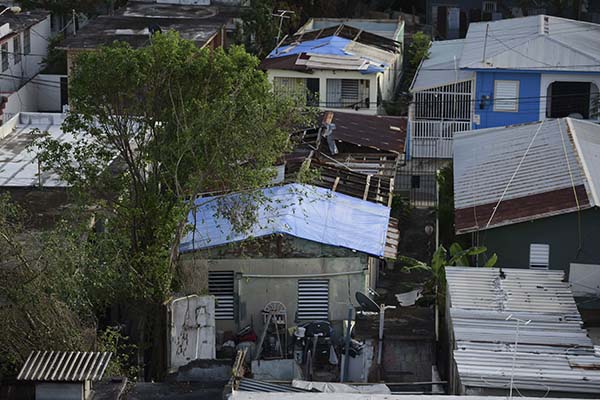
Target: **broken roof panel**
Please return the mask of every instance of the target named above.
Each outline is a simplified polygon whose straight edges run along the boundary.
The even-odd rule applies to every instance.
[[[565,118],[519,125],[470,131],[456,134],[454,140],[454,188],[457,234],[570,212],[598,205],[600,177],[600,169],[596,151],[600,149],[600,125],[587,121]]]
[[[447,267],[446,272],[450,324],[453,330],[453,354],[461,385],[470,387],[508,389],[513,375],[515,386],[522,390],[536,390],[547,393],[550,397],[564,393],[600,393],[600,363],[595,355],[593,344],[581,324],[581,319],[568,282],[564,282],[564,272],[523,269],[510,269],[459,267]],[[526,325],[520,323],[518,351],[514,353],[516,318],[530,322]]]
[[[360,115],[355,113],[335,112],[333,118],[334,127],[333,134],[335,140],[346,142],[379,150],[396,152],[400,154],[405,152],[406,133],[407,121],[406,117]]]
[[[390,218],[390,208],[314,186],[297,184],[290,184],[261,190],[263,198],[267,200],[257,202],[256,221],[249,229],[240,232],[236,231],[228,219],[218,213],[219,203],[239,200],[238,193],[218,197],[196,199],[197,208],[188,217],[188,223],[195,228],[182,240],[180,249],[183,253],[245,240],[254,237],[260,237],[275,234],[285,234],[333,246],[343,247],[376,256],[384,257]]]
[[[349,26],[353,28],[366,31],[373,34],[395,40],[401,40],[404,26],[404,21],[400,20],[386,19],[371,19],[349,18],[311,18],[308,22],[297,31],[296,35],[320,30],[337,26],[341,24]]]

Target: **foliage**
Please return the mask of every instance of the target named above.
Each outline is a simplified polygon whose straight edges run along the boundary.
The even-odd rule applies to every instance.
[[[445,268],[448,266],[470,266],[471,264],[469,257],[477,256],[487,251],[486,247],[471,247],[464,250],[459,243],[452,243],[448,251],[444,246],[441,246],[435,251],[429,264],[424,262],[407,257],[400,257],[399,261],[404,264],[403,271],[408,272],[418,270],[431,272],[431,279],[426,283],[426,288],[429,293],[437,296],[438,302],[444,297],[446,281],[445,274]],[[497,257],[494,253],[486,262],[485,267],[493,267],[497,261]]]
[[[202,193],[241,191],[240,202],[218,208],[234,222],[249,224],[252,216],[248,209],[254,188],[265,186],[275,175],[274,163],[289,146],[289,132],[303,122],[304,116],[290,99],[273,94],[265,74],[257,69],[259,61],[240,47],[211,50],[197,48],[192,42],[180,39],[175,32],[154,35],[149,46],[138,50],[121,43],[78,55],[70,83],[71,112],[66,118],[62,129],[78,139],[73,143],[59,142],[46,134],[34,144],[41,149],[39,156],[43,168],[53,170],[72,186],[83,205],[94,210],[107,234],[94,234],[91,240],[98,255],[98,267],[108,271],[98,285],[98,292],[107,290],[115,307],[120,305],[125,324],[140,334],[133,339],[141,353],[151,348],[158,360],[162,353],[157,341],[162,331],[159,308],[173,290],[180,238],[186,231],[185,218],[194,206],[189,200]],[[151,374],[155,376],[160,366],[152,365]]]
[[[124,376],[133,381],[137,380],[139,374],[139,370],[133,361],[135,357],[136,346],[129,343],[129,338],[122,334],[120,327],[114,327],[110,326],[98,334],[98,340],[97,351],[102,352],[111,352],[113,355],[105,372],[105,376]]]
[[[242,28],[244,35],[243,39],[247,49],[260,58],[264,58],[269,52],[275,48],[278,29],[278,23],[273,15],[274,9],[274,0],[250,0],[250,7],[246,8],[243,17],[243,23]]]
[[[96,322],[94,317],[93,306],[88,297],[85,289],[87,278],[85,272],[86,266],[93,262],[79,231],[75,229],[65,229],[61,226],[56,231],[33,234],[26,231],[20,222],[23,218],[23,211],[13,204],[5,194],[0,199],[0,298],[2,302],[0,309],[0,345],[3,350],[0,354],[0,375],[12,375],[21,367],[30,351],[43,349],[62,350],[90,350],[94,342]]]
[[[413,80],[417,70],[422,60],[429,58],[429,50],[431,43],[430,37],[422,32],[417,32],[412,37],[406,53],[406,68],[404,74],[403,81],[406,88],[410,86]]]

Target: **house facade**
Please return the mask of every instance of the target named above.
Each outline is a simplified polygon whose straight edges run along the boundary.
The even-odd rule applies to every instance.
[[[385,37],[353,25],[353,20],[332,26],[323,22],[324,28],[311,30],[314,25],[306,25],[300,31],[273,50],[261,64],[261,68],[266,71],[276,91],[291,94],[305,95],[307,103],[326,109],[354,111],[366,114],[376,115],[383,102],[391,99],[398,82],[402,63],[404,21],[394,21],[396,29]],[[375,19],[368,27],[373,28],[379,26]],[[359,20],[358,26],[366,25],[365,20]],[[379,24],[391,25],[390,20]]]
[[[465,39],[437,42],[432,45],[429,59],[423,61],[412,85],[413,104],[409,113],[409,126],[413,157],[452,158],[452,139],[455,132],[472,129],[482,129],[570,116],[595,120],[599,118],[600,58],[600,25],[544,15],[531,16],[490,22],[472,23]]]
[[[237,233],[228,220],[217,216],[215,207],[218,201],[232,201],[238,195],[230,195],[220,199],[197,199],[197,213],[190,215],[189,222],[195,226],[181,243],[181,263],[185,290],[193,293],[204,292],[215,295],[217,299],[216,313],[217,329],[236,331],[251,324],[258,333],[264,324],[262,311],[269,303],[280,302],[286,308],[288,324],[314,320],[328,320],[337,328],[341,328],[341,321],[347,317],[348,304],[355,303],[354,293],[358,291],[365,292],[375,285],[380,260],[388,254],[386,249],[399,238],[388,238],[390,219],[388,207],[309,185],[290,184],[263,190],[268,202],[258,206],[256,220],[251,229]]]
[[[466,236],[473,244],[487,247],[489,253],[497,253],[499,266],[538,269],[563,269],[567,274],[579,264],[596,265],[600,269],[600,250],[595,242],[600,232],[600,212],[599,208],[600,168],[596,157],[600,152],[600,125],[590,121],[568,118],[563,118],[499,128],[493,128],[460,133],[455,139],[454,162],[455,229],[457,234]]]
[[[25,11],[15,14],[10,11],[4,12],[0,17],[0,70],[2,74],[0,78],[0,93],[2,100],[2,107],[0,114],[4,123],[18,112],[38,111],[46,108],[46,93],[60,89],[60,82],[46,79],[39,76],[44,67],[44,62],[47,56],[49,40],[51,36],[50,21],[50,12],[36,10],[34,11]]]

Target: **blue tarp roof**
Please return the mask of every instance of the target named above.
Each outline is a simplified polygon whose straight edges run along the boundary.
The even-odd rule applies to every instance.
[[[273,50],[266,58],[276,58],[286,56],[304,54],[313,54],[335,56],[358,56],[348,51],[347,53],[346,48],[352,41],[348,39],[337,36],[329,36],[327,37],[305,41],[298,43],[280,47]],[[385,71],[383,66],[388,65],[359,55],[359,57],[377,64],[369,64],[368,69],[360,71],[363,74],[368,74]]]
[[[269,58],[274,58],[289,55],[306,53],[313,54],[333,55],[340,56],[351,55],[345,51],[346,46],[351,42],[351,40],[336,36],[327,37],[306,41],[277,48],[268,55]]]
[[[328,245],[347,248],[376,256],[383,256],[390,214],[390,208],[314,186],[297,184],[286,185],[262,190],[267,202],[260,202],[257,212],[257,221],[248,231],[236,232],[227,218],[221,217],[217,211],[219,203],[214,197],[196,199],[197,208],[188,215],[188,224],[197,226],[184,237],[180,246],[180,252],[188,252],[240,241],[253,237],[259,237],[274,234],[285,234]],[[222,197],[224,201],[239,195],[233,194]]]

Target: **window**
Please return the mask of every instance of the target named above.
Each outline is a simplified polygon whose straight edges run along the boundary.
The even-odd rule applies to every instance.
[[[4,42],[1,46],[1,55],[2,61],[1,59],[2,67],[2,72],[8,70],[9,66],[9,59],[8,44]]]
[[[483,12],[488,13],[495,13],[497,10],[497,6],[496,1],[483,1],[483,5],[482,6]]]
[[[21,60],[21,55],[22,53],[20,36],[19,34],[13,38],[13,44],[14,64],[18,64]]]
[[[298,297],[297,320],[329,320],[329,280],[325,279],[300,279],[298,282]]]
[[[31,33],[30,29],[28,29],[24,31],[23,50],[23,52],[25,55],[30,54],[31,50]]]
[[[519,81],[507,80],[496,80],[494,87],[494,111],[505,112],[518,112],[519,83]]]
[[[530,244],[530,250],[529,263],[531,269],[548,269],[549,265],[549,258],[550,246],[547,244]]]
[[[369,90],[370,84],[368,80],[344,79],[327,79],[327,107],[338,108],[369,108]]]
[[[234,319],[234,271],[209,271],[208,278],[209,294],[214,295],[216,299],[215,314],[215,320],[230,320]]]

